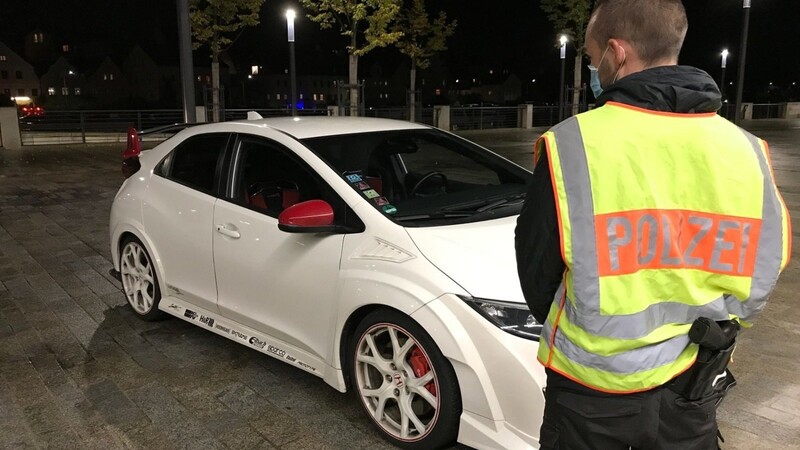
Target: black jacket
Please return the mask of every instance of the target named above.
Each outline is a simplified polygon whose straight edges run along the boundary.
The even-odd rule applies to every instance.
[[[540,323],[544,322],[564,273],[565,267],[560,248],[560,232],[556,215],[555,200],[546,153],[542,152],[530,181],[528,193],[515,229],[515,242],[518,272],[524,297],[535,319]],[[618,102],[651,110],[684,113],[716,112],[721,106],[721,96],[715,81],[705,72],[689,66],[666,66],[645,70],[625,77],[608,88],[597,98],[596,108],[610,101]],[[617,129],[610,129],[610,133],[624,133],[626,124],[621,123]],[[548,371],[549,383],[553,383],[554,373]],[[576,385],[565,378],[556,377],[567,384]]]

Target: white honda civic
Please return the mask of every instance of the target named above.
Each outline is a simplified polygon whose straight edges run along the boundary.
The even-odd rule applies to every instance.
[[[143,320],[153,320],[167,313],[314,374],[339,391],[354,390],[371,420],[389,441],[405,449],[435,449],[458,442],[480,449],[536,449],[543,411],[545,374],[535,359],[541,327],[531,315],[522,296],[515,263],[513,230],[524,199],[529,172],[488,150],[452,134],[423,125],[380,119],[317,117],[248,120],[188,127],[151,150],[140,151],[135,131],[130,137],[122,169],[127,177],[114,200],[110,218],[111,253],[130,306]]]

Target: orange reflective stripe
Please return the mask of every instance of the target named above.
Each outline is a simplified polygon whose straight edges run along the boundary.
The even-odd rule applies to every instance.
[[[644,269],[677,269],[686,268],[727,275],[752,277],[754,271],[761,225],[761,219],[739,217],[684,210],[669,210],[649,209],[612,213],[595,216],[599,276],[614,276],[634,273]]]

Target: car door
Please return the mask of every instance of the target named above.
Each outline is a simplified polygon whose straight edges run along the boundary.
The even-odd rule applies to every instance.
[[[284,232],[278,229],[278,214],[287,207],[306,200],[322,199],[333,203],[335,212],[344,203],[331,194],[332,190],[295,154],[277,142],[259,137],[240,135],[235,150],[228,198],[219,200],[214,211],[214,260],[218,291],[218,306],[221,314],[326,360],[330,359],[332,330],[336,315],[339,266],[344,234],[301,234]]]
[[[150,182],[143,208],[144,229],[155,248],[163,270],[167,291],[164,295],[173,296],[208,310],[216,312],[217,289],[214,274],[212,248],[212,230],[213,214],[225,153],[231,134],[227,133],[208,133],[189,137],[179,144],[156,168]]]

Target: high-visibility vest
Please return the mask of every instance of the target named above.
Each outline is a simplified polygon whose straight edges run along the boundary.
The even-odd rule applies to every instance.
[[[603,107],[568,119],[544,134],[536,143],[536,152],[546,151],[555,195],[565,274],[542,331],[538,359],[544,366],[593,389],[614,393],[630,393],[659,387],[692,366],[699,348],[688,340],[688,331],[694,319],[705,316],[714,320],[738,319],[745,327],[762,310],[782,268],[788,264],[791,250],[789,214],[775,184],[767,144],[715,114],[662,113],[608,101]]]

